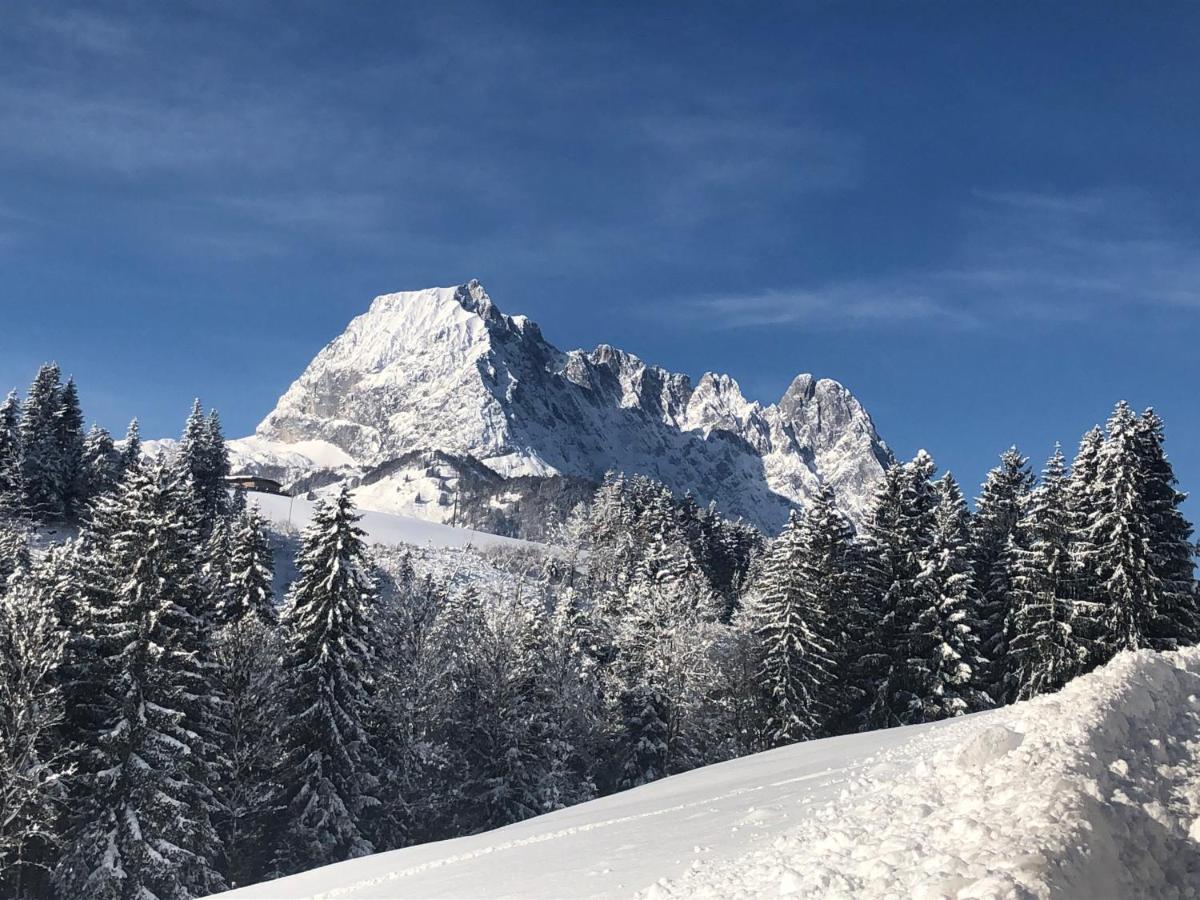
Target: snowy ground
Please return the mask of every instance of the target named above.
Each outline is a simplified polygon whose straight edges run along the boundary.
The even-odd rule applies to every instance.
[[[364,510],[360,510],[362,517],[360,525],[367,533],[369,542],[388,545],[408,544],[425,547],[493,549],[502,548],[545,552],[544,545],[467,529],[453,527],[407,516]],[[309,522],[316,502],[299,497],[291,497],[268,494],[250,493],[247,498],[257,504],[265,517],[279,527],[289,530],[302,530]]]
[[[757,897],[802,896],[853,898],[1200,897],[1200,648],[1176,654],[1129,653],[1053,696],[960,720],[813,742],[721,764],[488,833],[376,855],[230,893],[227,898],[394,898]]]

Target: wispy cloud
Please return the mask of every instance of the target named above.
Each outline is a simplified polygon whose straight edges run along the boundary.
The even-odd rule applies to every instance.
[[[1200,242],[1169,227],[1160,211],[1143,194],[1122,190],[1073,195],[1041,193],[976,193],[964,214],[966,229],[941,266],[818,285],[775,288],[744,294],[681,299],[680,304],[704,312],[707,321],[724,328],[805,325],[848,327],[881,326],[918,322],[956,328],[971,328],[1003,320],[1046,322],[1082,321],[1097,314],[1167,306],[1200,311]]]

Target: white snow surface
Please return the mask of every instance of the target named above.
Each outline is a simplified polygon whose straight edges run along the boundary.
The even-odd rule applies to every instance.
[[[1128,652],[1055,695],[962,719],[810,742],[710,767],[486,833],[384,853],[229,892],[227,898],[580,898],[584,897],[701,898],[816,897],[853,898],[1195,898],[1200,890],[1200,648],[1173,653]]]
[[[338,448],[363,469],[420,449],[473,457],[503,476],[568,474],[598,480],[609,470],[653,476],[678,493],[690,491],[702,502],[715,499],[724,512],[774,530],[822,483],[828,483],[851,518],[862,520],[875,483],[892,457],[863,407],[845,387],[832,380],[799,375],[778,403],[766,406],[747,401],[731,377],[706,373],[694,386],[689,377],[649,365],[635,356],[603,344],[591,351],[560,351],[545,340],[534,321],[501,313],[477,280],[462,286],[381,295],[314,359],[257,428],[256,439],[277,454],[279,445],[328,444]],[[388,497],[390,508],[409,502]]]
[[[545,553],[554,551],[542,544],[451,526],[412,517],[367,510],[358,510],[361,517],[359,525],[366,533],[368,543],[394,546],[409,545],[420,547],[530,550]],[[248,499],[257,505],[265,518],[282,530],[302,531],[307,525],[318,502],[302,498],[252,492],[248,492]]]

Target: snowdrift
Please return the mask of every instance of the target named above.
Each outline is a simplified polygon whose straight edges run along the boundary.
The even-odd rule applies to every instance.
[[[860,898],[1141,897],[1200,897],[1200,648],[1173,653],[1129,652],[1053,696],[949,722],[815,741],[707,768],[480,835],[420,846],[334,865],[222,895],[228,898],[566,897],[721,898],[800,896]]]

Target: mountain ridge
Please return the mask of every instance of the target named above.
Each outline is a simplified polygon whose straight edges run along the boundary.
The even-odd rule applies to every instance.
[[[364,466],[374,465],[421,448],[473,457],[504,477],[572,475],[600,480],[607,471],[645,474],[770,530],[778,529],[790,510],[827,482],[852,520],[862,521],[874,482],[893,458],[858,399],[837,381],[799,374],[778,402],[767,406],[746,399],[732,376],[708,372],[698,380],[646,363],[637,356],[604,343],[591,350],[562,351],[548,342],[532,319],[503,313],[476,279],[462,285],[380,295],[314,358],[256,429],[256,438],[286,444],[320,439],[336,446]]]

